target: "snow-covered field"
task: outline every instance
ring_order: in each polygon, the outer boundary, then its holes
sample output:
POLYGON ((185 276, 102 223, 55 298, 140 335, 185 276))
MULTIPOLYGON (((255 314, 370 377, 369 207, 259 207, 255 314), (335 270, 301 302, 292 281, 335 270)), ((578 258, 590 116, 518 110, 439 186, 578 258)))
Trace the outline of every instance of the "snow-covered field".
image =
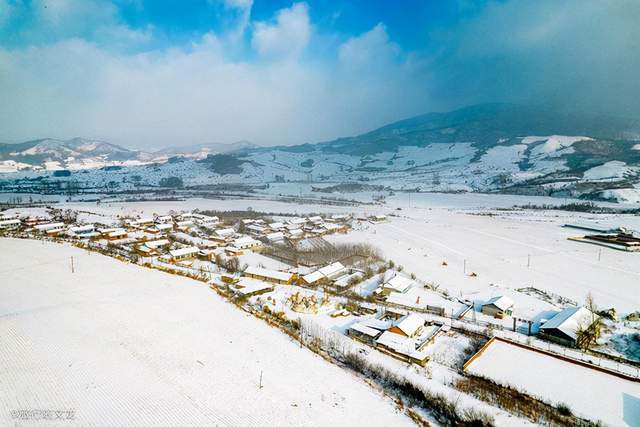
MULTIPOLYGON (((636 292, 640 279, 640 261, 637 253, 608 250, 567 240, 571 236, 580 235, 581 231, 562 227, 566 222, 585 221, 591 216, 585 215, 539 211, 515 212, 491 211, 491 215, 473 210, 429 209, 404 209, 388 222, 355 230, 346 235, 334 235, 326 238, 332 242, 368 242, 380 248, 386 257, 404 266, 407 272, 413 272, 422 280, 439 284, 453 295, 472 300, 487 300, 494 296, 508 295, 517 302, 513 312, 531 312, 531 303, 534 310, 549 310, 548 305, 515 291, 516 288, 534 287, 570 298, 582 304, 587 293, 591 292, 599 306, 608 308, 613 306, 620 312, 635 311, 640 305, 640 293, 636 292), (470 277, 470 273, 476 273, 478 277, 470 277)), ((620 217, 606 220, 619 223, 637 224, 638 217, 620 217)))
POLYGON ((409 425, 410 420, 397 412, 392 403, 379 395, 358 379, 297 345, 283 334, 222 300, 204 284, 187 279, 137 267, 71 247, 25 240, 0 239, 0 424, 13 424, 11 410, 74 410, 77 425, 409 425), (70 262, 73 255, 75 272, 71 273, 70 262))
POLYGON ((495 340, 467 367, 467 371, 505 385, 510 385, 528 392, 551 404, 565 404, 576 414, 603 421, 607 426, 640 426, 640 383, 627 380, 599 371, 574 364, 536 352, 518 347, 503 341, 495 340))

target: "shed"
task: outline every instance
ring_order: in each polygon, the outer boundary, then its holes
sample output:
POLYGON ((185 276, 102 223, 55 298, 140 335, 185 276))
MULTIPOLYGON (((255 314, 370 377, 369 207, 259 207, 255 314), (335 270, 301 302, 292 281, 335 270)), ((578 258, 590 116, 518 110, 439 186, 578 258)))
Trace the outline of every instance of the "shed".
POLYGON ((482 305, 481 310, 482 313, 488 315, 498 318, 502 318, 506 315, 508 316, 512 315, 512 311, 514 304, 513 300, 506 296, 499 296, 492 298, 487 302, 482 305))

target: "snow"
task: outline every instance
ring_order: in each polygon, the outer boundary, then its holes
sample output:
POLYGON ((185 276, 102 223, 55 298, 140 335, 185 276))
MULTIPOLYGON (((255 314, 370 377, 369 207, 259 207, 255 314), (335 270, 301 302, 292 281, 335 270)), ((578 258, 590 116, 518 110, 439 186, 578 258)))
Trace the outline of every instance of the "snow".
MULTIPOLYGON (((510 213, 491 211, 491 215, 476 215, 477 210, 469 211, 413 208, 402 210, 404 217, 394 217, 389 222, 351 231, 348 235, 332 235, 325 238, 330 242, 368 242, 379 248, 386 257, 405 267, 406 274, 415 273, 418 279, 439 285, 453 295, 468 299, 487 298, 506 294, 516 301, 516 311, 522 309, 513 295, 515 289, 532 286, 582 302, 590 291, 599 307, 614 307, 621 313, 635 311, 640 304, 640 295, 637 291, 640 269, 636 254, 619 251, 602 251, 599 261, 599 248, 566 240, 580 233, 561 226, 565 223, 592 216, 569 213, 517 212, 510 213), (475 272, 478 277, 470 277, 470 272, 475 272), (449 266, 442 266, 444 260, 449 266)), ((638 229, 638 217, 617 215, 609 217, 598 215, 598 219, 615 221, 619 225, 629 222, 631 229, 638 229)))
POLYGON ((408 418, 398 413, 392 403, 355 377, 299 346, 284 334, 223 301, 205 285, 188 279, 138 267, 71 247, 33 241, 2 239, 0 243, 0 336, 4 337, 0 351, 0 424, 13 425, 9 411, 24 409, 70 409, 75 411, 75 425, 92 425, 413 425, 408 418), (76 273, 70 273, 69 262, 73 255, 76 273), (259 388, 261 373, 263 389, 259 388))
POLYGON ((557 329, 565 334, 575 340, 577 337, 577 331, 581 328, 588 328, 595 319, 596 315, 592 313, 585 307, 570 307, 558 313, 539 328, 543 330, 557 329))
POLYGON ((616 189, 601 191, 600 195, 606 199, 617 200, 625 203, 636 204, 640 203, 640 188, 627 188, 623 189, 616 189))
POLYGON ((611 426, 640 426, 640 383, 627 380, 597 370, 567 362, 563 360, 519 347, 504 341, 494 340, 467 368, 468 372, 491 379, 500 383, 522 389, 552 404, 566 404, 575 413, 591 419, 598 419, 611 426))
POLYGON ((611 161, 592 168, 584 172, 584 178, 591 181, 596 180, 621 180, 628 174, 640 169, 640 168, 627 166, 626 162, 618 161, 611 161))

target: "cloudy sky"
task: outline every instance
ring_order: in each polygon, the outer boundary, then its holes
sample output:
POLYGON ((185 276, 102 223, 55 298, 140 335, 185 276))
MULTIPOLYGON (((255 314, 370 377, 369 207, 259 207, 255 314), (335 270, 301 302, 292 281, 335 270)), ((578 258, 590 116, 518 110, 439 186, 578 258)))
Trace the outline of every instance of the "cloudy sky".
POLYGON ((45 137, 90 137, 146 149, 211 142, 251 141, 263 145, 314 142, 360 133, 395 120, 430 111, 443 111, 474 103, 500 101, 536 104, 558 109, 588 111, 633 117, 640 116, 640 1, 558 0, 449 1, 315 0, 296 2, 277 0, 30 0, 0 0, 0 142, 14 142, 45 137))

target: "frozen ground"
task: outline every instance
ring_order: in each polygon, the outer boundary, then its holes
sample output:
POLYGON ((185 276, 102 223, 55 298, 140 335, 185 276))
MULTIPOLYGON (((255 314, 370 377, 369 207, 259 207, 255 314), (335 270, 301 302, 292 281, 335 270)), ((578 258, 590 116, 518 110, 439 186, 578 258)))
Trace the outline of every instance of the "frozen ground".
MULTIPOLYGON (((388 222, 355 230, 346 235, 328 236, 329 241, 369 242, 380 248, 386 257, 404 266, 406 271, 416 273, 419 279, 439 284, 452 294, 470 300, 485 300, 504 294, 517 297, 514 289, 532 286, 582 302, 588 292, 592 293, 598 306, 605 308, 614 307, 622 313, 637 310, 640 305, 640 295, 637 291, 637 285, 640 281, 640 254, 606 249, 567 240, 570 236, 580 235, 581 231, 562 227, 563 223, 585 220, 588 215, 536 211, 516 212, 412 208, 402 210, 388 222), (478 277, 469 277, 473 271, 478 277)), ((515 310, 523 314, 530 312, 529 305, 535 300, 518 298, 515 310)), ((606 218, 612 222, 637 224, 638 217, 606 218)), ((547 304, 533 309, 548 310, 547 304)))
POLYGON ((539 353, 521 348, 505 342, 496 340, 476 359, 467 367, 468 371, 506 385, 510 385, 534 395, 552 404, 566 404, 576 414, 603 421, 608 426, 640 426, 640 383, 630 381, 592 369, 587 368, 539 353))
POLYGON ((407 425, 410 420, 396 411, 391 402, 381 397, 355 377, 298 346, 283 334, 223 301, 205 285, 186 279, 121 263, 112 259, 69 247, 32 241, 0 239, 0 424, 13 424, 10 411, 25 409, 49 409, 74 410, 77 425, 407 425), (70 271, 70 256, 74 256, 75 274, 70 271), (259 388, 261 372, 263 388, 259 388))

